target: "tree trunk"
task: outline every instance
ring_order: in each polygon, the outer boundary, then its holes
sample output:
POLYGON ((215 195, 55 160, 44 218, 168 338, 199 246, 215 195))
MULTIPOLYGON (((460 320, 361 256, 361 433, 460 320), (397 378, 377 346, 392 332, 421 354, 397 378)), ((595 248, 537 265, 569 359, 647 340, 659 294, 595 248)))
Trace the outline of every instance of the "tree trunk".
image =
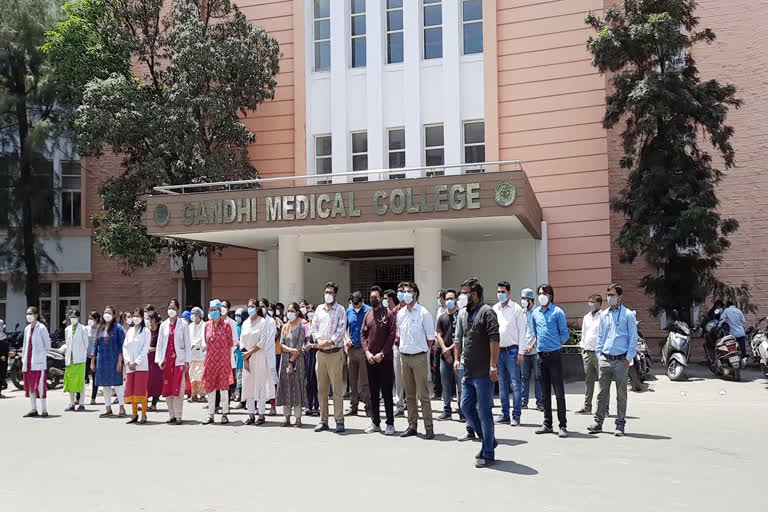
POLYGON ((193 258, 185 258, 183 258, 183 265, 182 270, 183 274, 184 288, 183 306, 186 310, 191 307, 199 301, 199 298, 192 297, 193 285, 194 278, 192 266, 193 258))

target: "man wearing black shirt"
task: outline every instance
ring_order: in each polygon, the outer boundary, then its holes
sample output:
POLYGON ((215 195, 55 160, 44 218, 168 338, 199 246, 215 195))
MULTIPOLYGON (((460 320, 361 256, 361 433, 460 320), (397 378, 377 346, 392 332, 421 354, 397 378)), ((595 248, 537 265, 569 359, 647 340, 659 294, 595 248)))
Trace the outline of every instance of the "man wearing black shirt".
POLYGON ((476 467, 480 468, 492 466, 495 462, 495 448, 497 444, 494 432, 494 424, 492 415, 494 382, 498 380, 497 364, 499 355, 499 329, 497 316, 491 307, 483 302, 483 286, 477 279, 471 278, 462 283, 462 294, 466 295, 468 300, 466 312, 458 321, 456 339, 463 340, 462 349, 464 364, 464 376, 462 384, 462 393, 461 408, 466 418, 482 441, 482 449, 476 456, 476 467))
MULTIPOLYGON (((445 303, 448 311, 440 316, 437 323, 436 334, 437 347, 440 354, 440 373, 442 384, 442 395, 444 410, 437 420, 447 420, 451 418, 452 414, 451 402, 454 389, 457 393, 457 403, 461 405, 461 383, 458 370, 454 369, 453 345, 454 333, 458 313, 456 289, 447 289, 445 293, 445 303)), ((463 414, 459 408, 459 420, 464 420, 463 414)))

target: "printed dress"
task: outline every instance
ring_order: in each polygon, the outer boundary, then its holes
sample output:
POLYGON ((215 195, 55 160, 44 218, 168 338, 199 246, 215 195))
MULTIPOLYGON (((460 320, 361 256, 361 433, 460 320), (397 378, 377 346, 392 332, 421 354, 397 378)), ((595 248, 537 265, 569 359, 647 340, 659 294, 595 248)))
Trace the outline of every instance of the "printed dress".
POLYGON ((211 321, 206 323, 205 330, 206 349, 205 366, 203 373, 203 385, 208 393, 219 390, 228 390, 234 381, 231 365, 232 332, 229 324, 222 320, 217 323, 211 321))
MULTIPOLYGON (((289 374, 290 356, 287 352, 282 354, 281 360, 280 373, 276 400, 276 404, 291 407, 300 406, 307 407, 307 398, 305 380, 305 370, 304 366, 305 360, 304 354, 299 354, 293 364, 295 369, 289 374)), ((288 332, 283 334, 280 345, 291 348, 299 349, 304 346, 305 338, 305 330, 303 325, 299 324, 298 326, 288 332)))

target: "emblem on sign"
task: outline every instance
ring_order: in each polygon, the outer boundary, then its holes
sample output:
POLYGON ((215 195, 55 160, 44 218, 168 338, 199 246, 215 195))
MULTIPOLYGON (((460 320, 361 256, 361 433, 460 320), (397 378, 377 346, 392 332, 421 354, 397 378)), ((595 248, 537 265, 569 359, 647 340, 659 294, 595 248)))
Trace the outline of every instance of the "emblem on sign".
POLYGON ((516 185, 510 182, 506 181, 496 185, 495 190, 495 200, 498 205, 504 207, 512 205, 516 198, 516 185))
POLYGON ((167 205, 163 204, 158 204, 154 210, 153 218, 155 223, 160 226, 166 226, 170 221, 171 214, 169 209, 167 205))

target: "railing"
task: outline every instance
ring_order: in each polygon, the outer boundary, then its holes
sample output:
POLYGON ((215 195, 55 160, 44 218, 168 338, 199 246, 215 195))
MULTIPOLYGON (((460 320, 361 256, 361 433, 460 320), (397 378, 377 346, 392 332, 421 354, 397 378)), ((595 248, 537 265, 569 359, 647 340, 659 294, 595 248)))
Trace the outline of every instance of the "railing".
POLYGON ((302 182, 306 185, 321 185, 335 183, 349 183, 348 178, 352 178, 351 182, 367 181, 373 176, 376 180, 433 177, 503 171, 523 171, 522 163, 519 159, 487 162, 397 168, 393 169, 379 169, 343 172, 336 172, 329 174, 319 174, 291 175, 276 177, 204 183, 194 183, 179 185, 168 185, 152 187, 155 192, 175 195, 187 192, 201 192, 212 189, 223 190, 229 190, 235 188, 241 189, 266 183, 283 182, 302 182))

